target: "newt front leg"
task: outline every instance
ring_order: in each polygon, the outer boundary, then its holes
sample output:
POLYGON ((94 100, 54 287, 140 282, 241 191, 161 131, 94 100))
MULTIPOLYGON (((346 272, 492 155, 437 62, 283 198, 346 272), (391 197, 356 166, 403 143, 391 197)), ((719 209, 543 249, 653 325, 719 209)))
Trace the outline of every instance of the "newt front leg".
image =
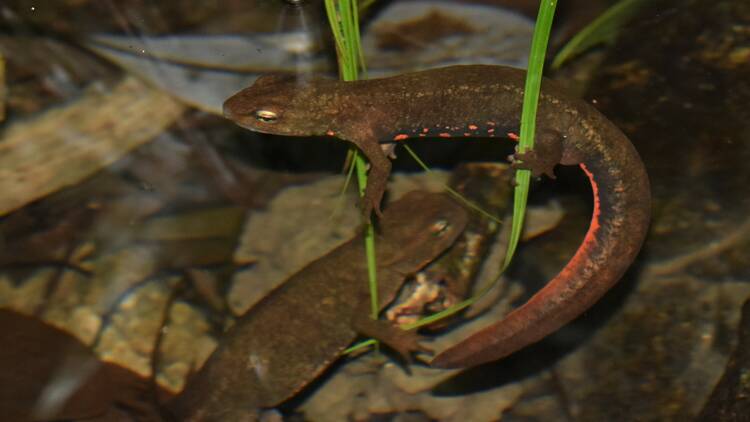
POLYGON ((390 160, 385 154, 376 140, 361 138, 351 140, 360 150, 365 156, 369 162, 369 169, 365 191, 361 204, 363 216, 368 220, 374 210, 378 217, 382 217, 382 213, 380 207, 386 188, 392 165, 390 160))
POLYGON ((361 211, 365 219, 369 221, 373 210, 380 219, 382 216, 381 207, 392 165, 389 156, 381 146, 380 142, 383 137, 382 131, 378 131, 373 122, 388 118, 380 111, 368 110, 359 105, 351 105, 341 112, 331 124, 341 128, 328 132, 339 138, 354 144, 365 157, 369 163, 366 188, 361 201, 361 211))

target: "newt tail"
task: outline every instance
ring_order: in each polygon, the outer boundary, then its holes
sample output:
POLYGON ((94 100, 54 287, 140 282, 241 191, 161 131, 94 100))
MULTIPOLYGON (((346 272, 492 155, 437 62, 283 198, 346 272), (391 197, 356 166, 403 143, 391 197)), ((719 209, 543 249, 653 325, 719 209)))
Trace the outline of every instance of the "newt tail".
MULTIPOLYGON (((525 74, 523 70, 499 66, 472 65, 446 67, 381 79, 347 82, 316 78, 301 80, 280 76, 264 76, 226 101, 224 107, 225 116, 253 131, 293 136, 335 136, 355 144, 367 157, 371 166, 364 201, 365 216, 378 211, 391 167, 388 157, 397 143, 410 138, 434 138, 507 137, 519 129, 525 74)), ((555 164, 579 165, 590 179, 594 198, 594 210, 590 226, 580 247, 562 271, 527 302, 498 323, 486 328, 444 351, 433 359, 432 366, 447 368, 471 366, 501 358, 543 338, 583 313, 620 279, 639 251, 647 231, 650 217, 650 186, 644 166, 634 147, 621 131, 588 103, 569 96, 551 81, 544 81, 538 107, 537 134, 534 150, 524 154, 516 154, 514 166, 531 170, 534 176, 546 174, 552 177, 555 164)))

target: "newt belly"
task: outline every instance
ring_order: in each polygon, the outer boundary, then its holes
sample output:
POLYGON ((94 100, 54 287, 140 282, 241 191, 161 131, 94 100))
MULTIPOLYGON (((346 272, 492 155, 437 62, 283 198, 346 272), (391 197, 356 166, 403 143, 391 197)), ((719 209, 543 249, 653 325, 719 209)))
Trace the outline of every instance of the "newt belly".
MULTIPOLYGON (((334 136, 353 143, 366 155, 371 165, 363 210, 367 217, 373 209, 377 214, 391 166, 388 156, 394 144, 409 138, 432 137, 508 137, 519 130, 525 71, 501 66, 472 65, 447 67, 380 79, 349 82, 315 78, 301 79, 285 76, 264 76, 226 101, 224 105, 225 116, 249 130, 291 136, 334 136)), ((530 169, 535 176, 542 174, 552 176, 555 164, 579 165, 591 182, 594 199, 594 210, 590 226, 578 251, 562 270, 528 301, 497 323, 482 330, 436 356, 431 365, 447 368, 475 365, 501 358, 543 338, 575 318, 591 306, 620 279, 639 251, 646 234, 650 217, 650 186, 644 166, 634 147, 621 131, 588 103, 569 96, 551 81, 544 81, 539 101, 534 151, 516 157, 516 166, 530 169)))
MULTIPOLYGON (((222 338, 219 346, 200 371, 189 382, 185 390, 167 406, 178 421, 244 421, 256 419, 258 409, 272 407, 289 398, 314 379, 337 358, 344 349, 360 334, 376 338, 403 355, 422 350, 413 331, 404 331, 388 322, 370 319, 367 266, 362 235, 358 236, 302 269, 245 313, 222 338)), ((392 300, 407 277, 417 272, 447 249, 463 230, 467 222, 467 215, 463 208, 447 195, 414 191, 392 203, 387 209, 377 237, 377 277, 381 309, 392 300)))

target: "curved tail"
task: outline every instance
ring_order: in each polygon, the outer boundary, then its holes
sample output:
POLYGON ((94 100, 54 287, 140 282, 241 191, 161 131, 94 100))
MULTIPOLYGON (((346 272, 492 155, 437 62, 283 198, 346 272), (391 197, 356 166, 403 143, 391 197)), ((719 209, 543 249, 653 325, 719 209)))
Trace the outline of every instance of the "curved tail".
POLYGON ((650 193, 648 179, 642 164, 638 163, 625 166, 628 170, 607 168, 602 162, 599 166, 579 164, 590 179, 594 196, 594 210, 590 226, 581 245, 565 267, 527 302, 507 315, 504 319, 474 334, 436 356, 430 364, 435 367, 454 368, 473 366, 499 359, 540 340, 577 317, 590 307, 619 280, 635 258, 646 235, 650 217, 650 193), (600 187, 607 187, 606 191, 601 191, 600 187))

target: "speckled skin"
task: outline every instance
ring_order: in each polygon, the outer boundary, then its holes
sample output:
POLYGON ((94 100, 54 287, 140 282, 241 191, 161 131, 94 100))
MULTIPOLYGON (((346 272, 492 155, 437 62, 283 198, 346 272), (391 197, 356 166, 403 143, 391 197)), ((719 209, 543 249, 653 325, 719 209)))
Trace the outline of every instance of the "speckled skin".
MULTIPOLYGON (((253 131, 294 136, 331 135, 354 143, 369 159, 371 166, 364 207, 365 216, 379 207, 391 166, 384 144, 417 137, 504 137, 519 130, 525 71, 499 66, 472 65, 447 67, 386 78, 353 82, 318 79, 301 80, 288 77, 268 76, 259 78, 254 85, 236 94, 224 103, 225 116, 253 131)), ((639 251, 647 231, 650 217, 650 186, 643 164, 631 143, 618 128, 586 102, 569 96, 552 82, 544 80, 538 108, 535 151, 517 157, 519 167, 531 169, 534 175, 552 174, 555 164, 579 165, 591 179, 595 202, 591 224, 582 244, 564 269, 527 302, 498 323, 483 330, 436 356, 432 364, 439 367, 471 366, 500 358, 539 340, 569 322, 591 306, 620 279, 639 251)))
MULTIPOLYGON (((258 408, 272 407, 289 398, 314 379, 360 334, 376 338, 406 357, 412 351, 423 350, 414 331, 405 331, 386 322, 370 319, 367 268, 363 238, 359 235, 301 270, 244 314, 222 339, 219 347, 185 389, 168 407, 180 421, 235 421, 256 420, 258 408)), ((387 207, 377 240, 377 273, 381 308, 392 300, 406 278, 418 271, 448 248, 463 230, 467 222, 466 212, 447 195, 414 191, 387 207)))

